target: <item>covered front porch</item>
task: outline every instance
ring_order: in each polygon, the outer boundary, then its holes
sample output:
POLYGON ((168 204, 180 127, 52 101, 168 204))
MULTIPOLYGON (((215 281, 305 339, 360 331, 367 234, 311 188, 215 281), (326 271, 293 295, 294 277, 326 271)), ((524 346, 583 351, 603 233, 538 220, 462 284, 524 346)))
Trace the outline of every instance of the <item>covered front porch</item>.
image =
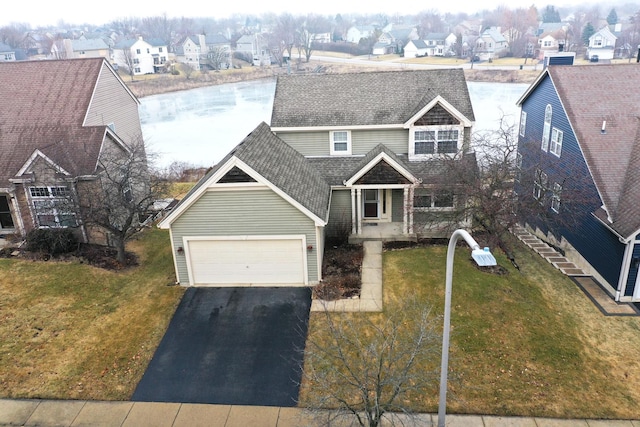
POLYGON ((349 242, 356 243, 368 240, 397 241, 414 241, 418 238, 414 232, 413 205, 413 195, 414 189, 413 185, 405 185, 392 184, 374 186, 368 185, 351 187, 351 233, 349 237, 349 242))

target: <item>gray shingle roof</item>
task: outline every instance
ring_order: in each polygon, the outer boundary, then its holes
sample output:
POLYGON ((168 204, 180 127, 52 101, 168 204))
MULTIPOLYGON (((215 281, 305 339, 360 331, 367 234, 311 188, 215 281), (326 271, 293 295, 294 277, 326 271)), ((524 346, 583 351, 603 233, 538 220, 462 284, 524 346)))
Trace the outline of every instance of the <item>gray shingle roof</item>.
POLYGON ((292 127, 359 126, 374 125, 395 125, 405 123, 414 114, 436 97, 440 95, 471 121, 475 120, 463 71, 462 69, 440 69, 432 70, 375 72, 344 74, 310 75, 298 76, 294 75, 278 77, 272 112, 271 126, 275 128, 292 127))
POLYGON ((549 67, 548 73, 561 99, 608 213, 613 222, 609 225, 624 237, 629 237, 640 228, 640 186, 637 181, 640 174, 640 91, 628 89, 640 83, 640 67, 636 64, 619 64, 615 65, 581 66, 565 66, 549 67), (606 119, 606 134, 601 132, 602 124, 606 119))
POLYGON ((238 145, 221 161, 185 196, 184 201, 208 180, 210 176, 226 163, 234 156, 245 163, 274 185, 322 220, 327 220, 331 189, 329 185, 317 171, 306 160, 302 155, 275 135, 266 123, 262 122, 238 145))

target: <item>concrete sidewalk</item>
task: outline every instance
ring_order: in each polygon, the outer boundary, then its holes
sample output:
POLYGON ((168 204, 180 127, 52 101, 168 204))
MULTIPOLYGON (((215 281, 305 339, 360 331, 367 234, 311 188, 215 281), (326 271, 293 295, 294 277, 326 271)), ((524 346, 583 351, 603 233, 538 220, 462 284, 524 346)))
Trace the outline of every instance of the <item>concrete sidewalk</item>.
MULTIPOLYGON (((328 425, 320 420, 312 420, 302 409, 272 407, 173 403, 78 401, 28 400, 16 400, 6 399, 0 401, 0 426, 25 426, 60 427, 75 426, 92 427, 97 426, 112 427, 145 426, 162 427, 205 427, 294 427, 328 425)), ((622 420, 572 420, 526 417, 507 417, 463 415, 447 415, 446 425, 452 427, 640 427, 640 421, 622 420)), ((409 423, 405 417, 400 425, 433 426, 437 425, 437 414, 419 414, 414 418, 415 424, 409 423)), ((347 427, 348 423, 330 423, 334 426, 347 427)))
POLYGON ((383 308, 382 289, 382 258, 383 246, 382 241, 363 241, 362 280, 360 296, 352 299, 344 299, 333 301, 325 301, 314 299, 311 306, 311 311, 354 312, 381 312, 383 308))

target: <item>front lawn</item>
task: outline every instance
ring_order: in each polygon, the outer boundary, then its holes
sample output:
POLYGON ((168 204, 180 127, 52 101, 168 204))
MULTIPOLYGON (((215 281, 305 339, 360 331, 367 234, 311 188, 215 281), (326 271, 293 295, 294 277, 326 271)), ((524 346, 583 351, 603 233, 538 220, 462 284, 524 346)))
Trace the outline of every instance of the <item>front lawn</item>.
POLYGON ((33 261, 21 259, 0 259, 0 376, 0 398, 38 398, 71 399, 125 400, 130 398, 165 330, 183 292, 181 287, 171 286, 175 280, 168 233, 160 230, 148 230, 141 234, 139 239, 128 244, 128 249, 138 254, 140 265, 116 272, 90 266, 79 261, 33 261))
MULTIPOLYGON (((640 404, 640 358, 640 317, 604 317, 572 281, 560 273, 544 260, 524 247, 518 246, 516 253, 522 272, 516 270, 506 258, 498 254, 498 261, 509 273, 500 275, 480 271, 471 262, 468 249, 460 247, 457 252, 454 272, 448 406, 448 412, 455 413, 513 415, 572 418, 637 418, 637 409, 640 404)), ((428 246, 409 249, 386 251, 383 257, 383 289, 385 314, 398 308, 400 300, 414 295, 425 304, 431 304, 436 315, 443 313, 446 246, 428 246)), ((429 395, 413 395, 408 405, 418 412, 437 412, 439 383, 435 380, 429 395)), ((316 337, 323 335, 323 313, 312 313, 310 334, 316 337)), ((303 384, 302 407, 308 393, 313 393, 313 384, 303 384)), ((425 366, 423 371, 428 375, 434 366, 425 366)), ((358 314, 354 316, 376 316, 376 314, 358 314)), ((439 366, 439 351, 434 364, 439 366)))

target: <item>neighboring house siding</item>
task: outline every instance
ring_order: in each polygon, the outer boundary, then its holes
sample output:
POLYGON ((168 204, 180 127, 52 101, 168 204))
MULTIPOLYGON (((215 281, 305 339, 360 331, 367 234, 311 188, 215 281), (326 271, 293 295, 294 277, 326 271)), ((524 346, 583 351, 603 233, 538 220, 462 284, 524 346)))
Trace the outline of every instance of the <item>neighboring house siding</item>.
POLYGON ((127 142, 134 142, 142 136, 141 126, 139 118, 138 103, 133 99, 131 94, 122 87, 122 85, 114 75, 104 66, 100 75, 97 86, 84 123, 87 126, 114 125, 114 132, 127 142))
MULTIPOLYGON (((403 129, 392 130, 365 130, 351 131, 352 155, 362 155, 366 154, 379 144, 382 143, 396 154, 406 154, 408 151, 408 131, 403 129)), ((278 132, 277 135, 284 141, 305 156, 325 156, 330 155, 330 130, 315 132, 278 132)))
MULTIPOLYGON (((314 222, 293 206, 270 190, 249 190, 245 191, 211 191, 206 193, 178 218, 172 225, 173 247, 183 247, 183 236, 220 236, 243 235, 306 235, 306 244, 318 249, 323 242, 316 242, 316 228, 314 222)), ((308 272, 310 285, 318 281, 317 255, 315 250, 307 253, 308 272)), ((176 255, 176 262, 178 273, 178 281, 183 284, 189 283, 185 256, 176 255)))
MULTIPOLYGON (((612 288, 616 290, 625 246, 619 242, 616 236, 597 220, 592 214, 602 204, 577 141, 561 103, 548 76, 523 104, 522 108, 527 114, 525 137, 520 136, 520 144, 519 149, 523 158, 522 170, 532 170, 538 167, 547 174, 549 186, 555 182, 563 183, 563 192, 572 204, 570 211, 561 208, 561 213, 550 215, 564 215, 564 221, 549 221, 545 223, 532 219, 527 220, 530 226, 537 228, 545 234, 552 234, 560 243, 563 236, 609 284, 612 288), (557 128, 564 132, 562 150, 560 158, 549 152, 545 153, 541 148, 542 134, 545 108, 548 103, 552 106, 551 128, 557 128), (523 139, 530 142, 525 147, 523 139), (566 229, 569 225, 573 230, 566 229)), ((533 188, 518 188, 522 194, 533 194, 533 188)))
POLYGON ((638 262, 633 260, 640 260, 640 241, 636 240, 632 253, 631 266, 630 265, 629 273, 626 284, 624 288, 624 296, 633 296, 633 293, 640 269, 640 265, 638 262))
POLYGON ((325 230, 325 235, 329 238, 347 239, 351 232, 352 223, 351 202, 351 189, 345 190, 334 190, 332 191, 329 221, 325 230))

